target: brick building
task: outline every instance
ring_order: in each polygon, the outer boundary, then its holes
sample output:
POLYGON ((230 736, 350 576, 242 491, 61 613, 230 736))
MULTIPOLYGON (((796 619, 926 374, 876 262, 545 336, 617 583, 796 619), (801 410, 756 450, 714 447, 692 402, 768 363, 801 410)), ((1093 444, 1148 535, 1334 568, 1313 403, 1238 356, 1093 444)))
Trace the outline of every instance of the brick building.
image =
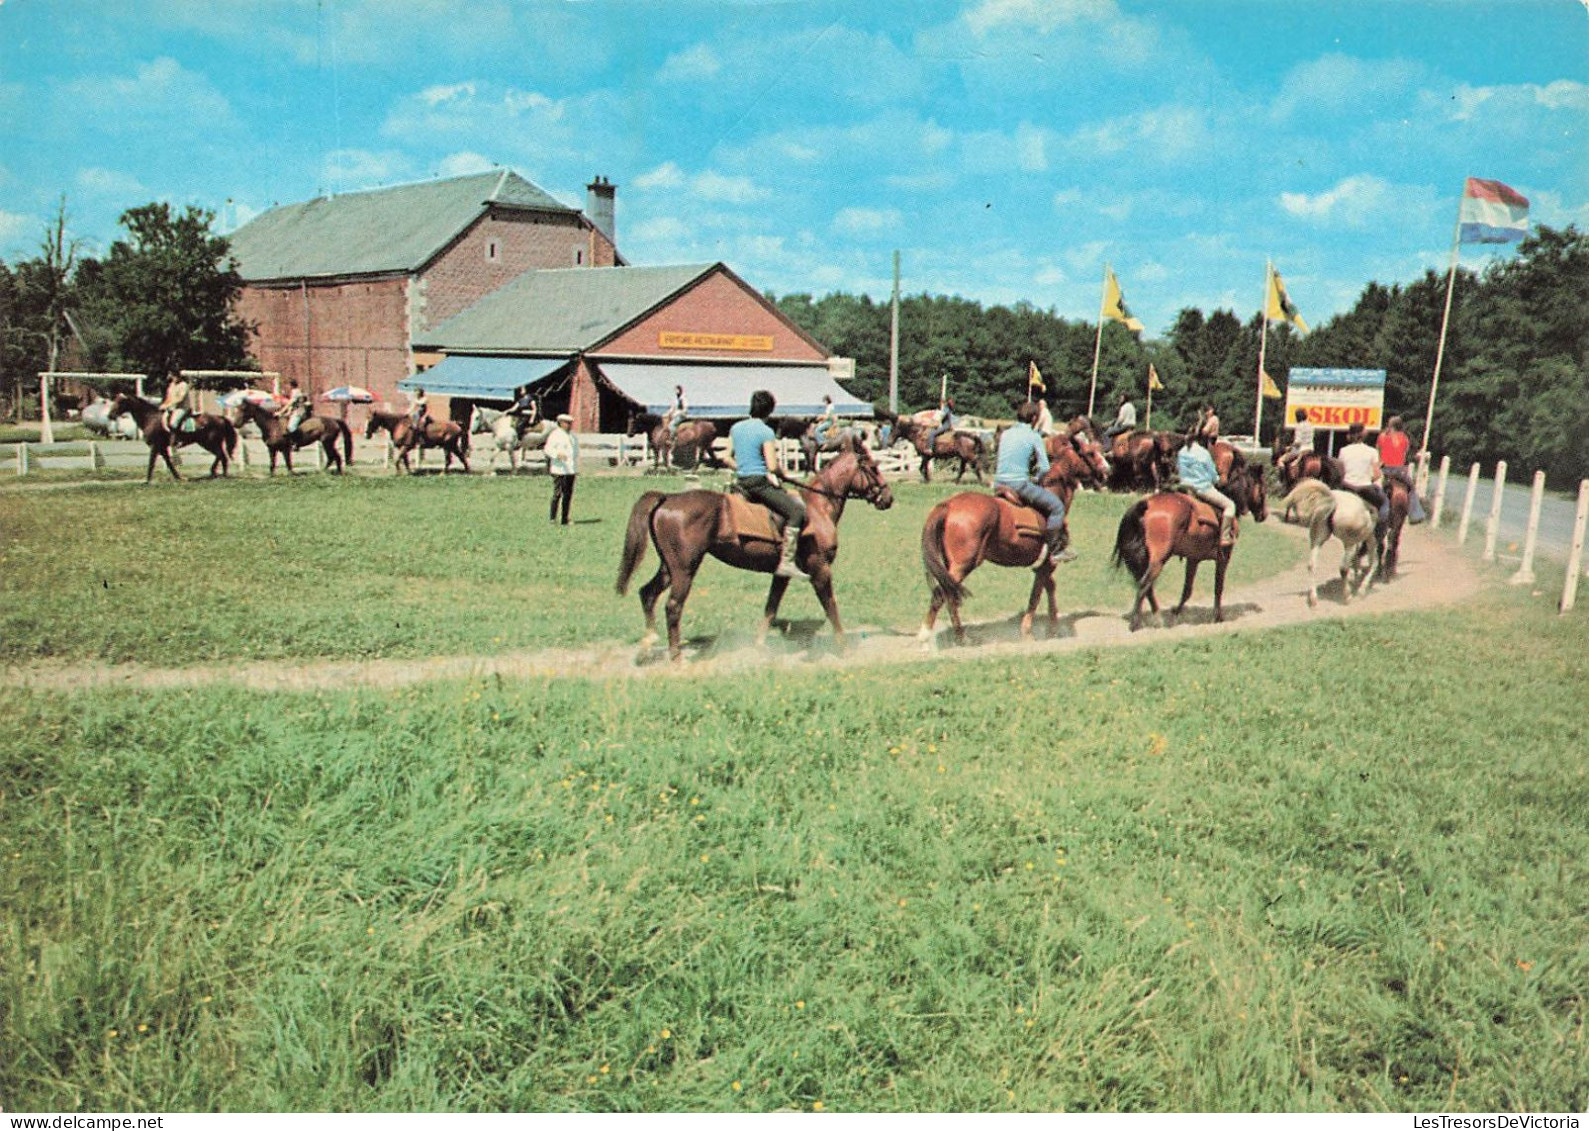
POLYGON ((251 351, 264 369, 298 380, 311 393, 346 384, 365 386, 382 399, 395 396, 398 381, 415 371, 412 342, 528 270, 610 268, 624 263, 614 243, 614 186, 599 177, 587 187, 587 214, 564 205, 537 186, 507 169, 423 183, 326 197, 271 209, 229 236, 244 284, 238 315, 258 327, 251 351))
POLYGON ((871 416, 871 407, 850 395, 836 379, 854 375, 850 359, 835 358, 723 263, 708 265, 624 268, 609 271, 541 270, 526 273, 449 320, 415 336, 415 361, 434 365, 401 384, 456 401, 501 403, 526 384, 540 395, 544 413, 570 411, 577 431, 622 431, 634 411, 662 412, 670 405, 675 384, 683 387, 695 417, 729 419, 746 415, 751 392, 762 387, 774 392, 782 415, 815 415, 827 394, 843 416, 871 416))

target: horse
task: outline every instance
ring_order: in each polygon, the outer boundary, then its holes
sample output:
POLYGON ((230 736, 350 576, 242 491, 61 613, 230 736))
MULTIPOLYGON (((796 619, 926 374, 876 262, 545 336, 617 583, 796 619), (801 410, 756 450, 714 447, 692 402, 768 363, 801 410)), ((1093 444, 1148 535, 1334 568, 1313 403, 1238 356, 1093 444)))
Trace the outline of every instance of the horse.
POLYGON ((386 429, 399 454, 394 474, 400 469, 413 473, 408 454, 415 448, 440 447, 444 453, 443 475, 449 472, 452 459, 457 458, 466 474, 470 471, 467 459, 468 433, 456 422, 427 419, 423 434, 415 432, 407 413, 371 407, 365 437, 370 440, 381 429, 386 429))
POLYGON ((665 466, 689 470, 703 463, 721 467, 711 446, 718 436, 715 424, 708 420, 684 420, 673 433, 661 417, 648 411, 630 415, 626 432, 626 436, 646 435, 652 449, 654 470, 661 471, 665 466), (675 455, 683 455, 684 459, 676 460, 675 455))
POLYGON ((876 430, 868 426, 856 424, 841 425, 835 424, 829 428, 820 442, 815 437, 815 422, 810 422, 800 435, 799 441, 806 468, 813 472, 817 469, 820 458, 824 454, 840 452, 851 446, 863 445, 869 448, 875 445, 876 430))
POLYGON ((1294 460, 1285 464, 1275 463, 1279 485, 1282 492, 1288 492, 1304 479, 1311 478, 1322 480, 1333 489, 1342 487, 1344 480, 1344 471, 1338 459, 1312 451, 1301 452, 1294 460))
MULTIPOLYGON (((1046 594, 1051 637, 1057 625, 1053 561, 1047 550, 1043 516, 997 486, 992 494, 970 491, 958 493, 934 506, 925 520, 921 540, 923 562, 931 592, 930 604, 917 637, 924 643, 932 640, 938 611, 947 603, 957 643, 965 644, 966 637, 959 606, 969 594, 963 582, 985 560, 1001 566, 1033 569, 1033 585, 1019 628, 1023 638, 1029 638, 1040 594, 1046 594)), ((1085 439, 1055 435, 1045 441, 1051 464, 1039 482, 1060 497, 1068 515, 1079 484, 1103 485, 1110 471, 1100 449, 1085 439)))
MULTIPOLYGON (((1211 505, 1183 492, 1160 492, 1138 502, 1124 514, 1119 525, 1112 563, 1127 568, 1136 582, 1136 593, 1130 616, 1130 629, 1136 632, 1142 625, 1142 605, 1146 599, 1156 617, 1161 610, 1153 586, 1171 555, 1185 559, 1185 579, 1180 599, 1171 616, 1179 617, 1191 596, 1199 563, 1209 560, 1215 561, 1214 621, 1223 622, 1222 600, 1225 576, 1234 546, 1220 546, 1220 513, 1211 505)), ((1235 503, 1238 516, 1250 513, 1257 522, 1264 522, 1268 515, 1264 478, 1258 469, 1242 465, 1219 488, 1235 503)))
POLYGON ((1390 515, 1380 545, 1379 578, 1383 582, 1394 578, 1399 562, 1400 543, 1410 508, 1410 494, 1408 488, 1398 480, 1386 476, 1384 486, 1389 502, 1390 515))
POLYGON ((150 483, 157 458, 163 458, 174 479, 182 479, 170 455, 171 448, 197 443, 214 457, 209 474, 209 478, 228 474, 232 454, 236 451, 238 436, 236 427, 227 417, 210 414, 199 414, 189 417, 190 428, 182 428, 174 437, 165 424, 163 411, 156 405, 135 396, 123 393, 115 398, 110 411, 112 417, 128 414, 133 418, 149 450, 146 484, 150 483))
POLYGON ((972 470, 978 483, 983 483, 982 466, 987 454, 987 447, 982 438, 974 433, 954 430, 938 436, 936 442, 931 441, 932 427, 925 424, 917 416, 901 416, 896 418, 894 436, 911 444, 920 457, 922 482, 930 482, 930 468, 933 460, 958 458, 960 462, 955 481, 960 483, 967 468, 972 470))
POLYGON ((305 418, 296 432, 290 435, 286 432, 285 423, 271 408, 244 399, 238 406, 238 412, 259 427, 270 458, 270 475, 274 475, 278 454, 283 458, 288 475, 292 474, 292 451, 318 443, 322 446, 327 466, 339 474, 353 462, 353 440, 351 430, 345 421, 336 417, 312 415, 305 418), (340 438, 343 446, 342 454, 338 452, 337 442, 340 438))
POLYGON ((473 435, 489 432, 493 435, 494 448, 488 469, 493 471, 497 459, 506 451, 510 461, 510 470, 516 473, 525 452, 542 450, 554 426, 553 422, 543 419, 532 425, 524 425, 524 417, 501 411, 476 406, 471 428, 473 435))
POLYGON ((114 403, 112 399, 99 398, 92 401, 82 409, 80 420, 85 429, 95 435, 111 439, 137 439, 140 435, 137 425, 130 417, 112 412, 114 403))
POLYGON ((1234 445, 1224 440, 1215 440, 1207 447, 1214 461, 1220 482, 1227 481, 1235 469, 1247 467, 1248 461, 1244 453, 1234 445))
POLYGON ((1182 436, 1173 432, 1134 430, 1115 435, 1109 450, 1109 459, 1114 471, 1111 486, 1129 489, 1147 489, 1158 491, 1172 476, 1174 455, 1183 443, 1182 436))
MULTIPOLYGON (((657 642, 655 607, 663 591, 671 590, 666 607, 669 660, 682 660, 681 618, 697 572, 708 553, 732 567, 771 574, 780 562, 781 540, 743 540, 735 536, 728 495, 719 491, 693 490, 670 495, 648 490, 633 504, 615 590, 622 597, 644 555, 648 541, 655 545, 661 561, 657 572, 639 591, 647 629, 640 645, 643 655, 657 642)), ((807 507, 807 518, 796 555, 833 627, 837 647, 844 649, 844 634, 833 592, 832 565, 838 551, 837 528, 848 498, 859 498, 884 511, 893 505, 891 490, 865 447, 851 447, 800 488, 807 507)), ((790 579, 773 575, 755 643, 763 644, 790 579)))
POLYGON ((1320 548, 1332 535, 1341 542, 1344 550, 1340 571, 1343 587, 1343 603, 1349 603, 1353 595, 1367 595, 1379 565, 1379 550, 1375 534, 1377 515, 1375 509, 1354 492, 1331 488, 1320 479, 1303 479, 1278 504, 1288 516, 1294 511, 1297 521, 1309 529, 1309 590, 1307 600, 1309 607, 1317 606, 1316 566, 1320 548), (1355 584, 1348 583, 1348 576, 1357 560, 1367 557, 1367 566, 1359 571, 1355 584))

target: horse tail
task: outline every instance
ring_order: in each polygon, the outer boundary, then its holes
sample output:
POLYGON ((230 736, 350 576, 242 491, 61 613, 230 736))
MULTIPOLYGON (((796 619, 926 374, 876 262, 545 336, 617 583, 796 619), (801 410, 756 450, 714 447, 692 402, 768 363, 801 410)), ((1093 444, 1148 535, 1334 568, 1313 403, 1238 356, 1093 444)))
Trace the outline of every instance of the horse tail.
POLYGON ((1146 542, 1144 517, 1148 508, 1148 500, 1141 500, 1125 513, 1121 520, 1111 561, 1115 568, 1126 567, 1139 582, 1149 566, 1149 554, 1146 542))
POLYGON ((344 448, 344 463, 350 466, 353 462, 353 442, 352 431, 346 421, 338 420, 342 440, 344 448))
POLYGON ((940 503, 929 513, 922 532, 921 543, 923 563, 930 585, 936 590, 942 592, 950 602, 961 602, 969 595, 969 591, 951 575, 944 542, 944 535, 948 513, 947 505, 940 503))
POLYGON ((633 506, 627 528, 622 558, 615 588, 618 595, 625 595, 632 576, 644 557, 647 545, 650 540, 650 523, 655 512, 666 499, 665 493, 653 490, 643 493, 633 506))

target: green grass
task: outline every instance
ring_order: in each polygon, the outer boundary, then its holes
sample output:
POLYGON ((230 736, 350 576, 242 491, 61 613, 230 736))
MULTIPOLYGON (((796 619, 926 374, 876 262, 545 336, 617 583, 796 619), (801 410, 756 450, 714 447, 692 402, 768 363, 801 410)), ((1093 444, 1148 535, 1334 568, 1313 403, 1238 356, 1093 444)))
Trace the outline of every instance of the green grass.
MULTIPOLYGON (((644 489, 683 490, 683 478, 583 475, 579 482, 571 527, 557 528, 546 522, 547 478, 302 476, 292 478, 0 492, 0 660, 64 659, 175 664, 233 659, 417 657, 635 641, 643 628, 636 591, 657 567, 650 549, 628 597, 616 597, 613 587, 629 509, 644 489)), ((919 624, 929 597, 920 562, 919 539, 925 511, 954 487, 897 483, 895 508, 884 513, 851 501, 841 526, 835 588, 845 625, 909 632, 919 624)), ((1126 496, 1084 494, 1073 507, 1073 541, 1083 558, 1058 575, 1061 610, 1127 611, 1132 591, 1129 576, 1107 565, 1126 496)), ((697 638, 745 634, 758 622, 768 580, 709 561, 685 610, 685 633, 697 638)), ((1001 621, 1025 606, 1030 571, 984 567, 972 576, 969 621, 1001 621)), ((1271 524, 1247 526, 1230 574, 1232 586, 1293 566, 1298 552, 1271 524)), ((808 585, 795 585, 780 610, 791 621, 820 620, 823 614, 808 585)), ((1212 572, 1206 570, 1193 601, 1212 604, 1212 572)), ((1169 568, 1171 597, 1179 591, 1179 565, 1169 568)))
POLYGON ((11 1109, 1049 1110, 1582 1110, 1589 1099, 1586 1036, 1589 748, 1581 707, 1589 676, 1583 623, 1503 586, 1464 609, 1058 656, 692 679, 443 683, 393 692, 1 693, 0 792, 0 1099, 11 1109))

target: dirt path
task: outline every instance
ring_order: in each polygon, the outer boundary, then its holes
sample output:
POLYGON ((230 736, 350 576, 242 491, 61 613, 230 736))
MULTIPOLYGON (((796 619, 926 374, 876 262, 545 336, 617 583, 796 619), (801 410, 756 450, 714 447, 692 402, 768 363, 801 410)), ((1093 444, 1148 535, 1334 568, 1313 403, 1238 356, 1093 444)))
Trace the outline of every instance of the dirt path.
MULTIPOLYGON (((1036 641, 1019 641, 1014 618, 967 624, 972 646, 955 649, 941 630, 936 647, 923 645, 910 633, 864 625, 850 627, 851 650, 840 657, 829 649, 825 623, 800 621, 766 649, 753 648, 747 632, 723 637, 679 666, 662 663, 660 652, 637 664, 634 642, 607 642, 579 648, 431 658, 301 662, 265 661, 173 668, 101 664, 41 664, 7 669, 0 683, 42 690, 73 690, 89 688, 168 689, 230 684, 261 691, 297 691, 333 688, 393 688, 434 680, 487 677, 688 678, 751 669, 803 670, 814 664, 841 666, 1041 655, 1099 647, 1142 646, 1231 633, 1271 629, 1325 619, 1368 616, 1441 606, 1470 599, 1482 585, 1477 569, 1449 540, 1414 527, 1404 536, 1400 577, 1390 585, 1376 585, 1367 597, 1343 605, 1335 569, 1339 560, 1339 545, 1331 541, 1320 555, 1320 604, 1311 610, 1306 606, 1307 565, 1225 595, 1225 624, 1212 622, 1212 570, 1200 574, 1193 602, 1179 626, 1130 632, 1120 608, 1062 612, 1058 637, 1043 640, 1044 623, 1039 619, 1036 641)), ((1177 564, 1168 569, 1158 588, 1166 609, 1178 598, 1182 575, 1177 564)), ((1303 530, 1285 527, 1296 540, 1300 557, 1305 547, 1303 530)))

